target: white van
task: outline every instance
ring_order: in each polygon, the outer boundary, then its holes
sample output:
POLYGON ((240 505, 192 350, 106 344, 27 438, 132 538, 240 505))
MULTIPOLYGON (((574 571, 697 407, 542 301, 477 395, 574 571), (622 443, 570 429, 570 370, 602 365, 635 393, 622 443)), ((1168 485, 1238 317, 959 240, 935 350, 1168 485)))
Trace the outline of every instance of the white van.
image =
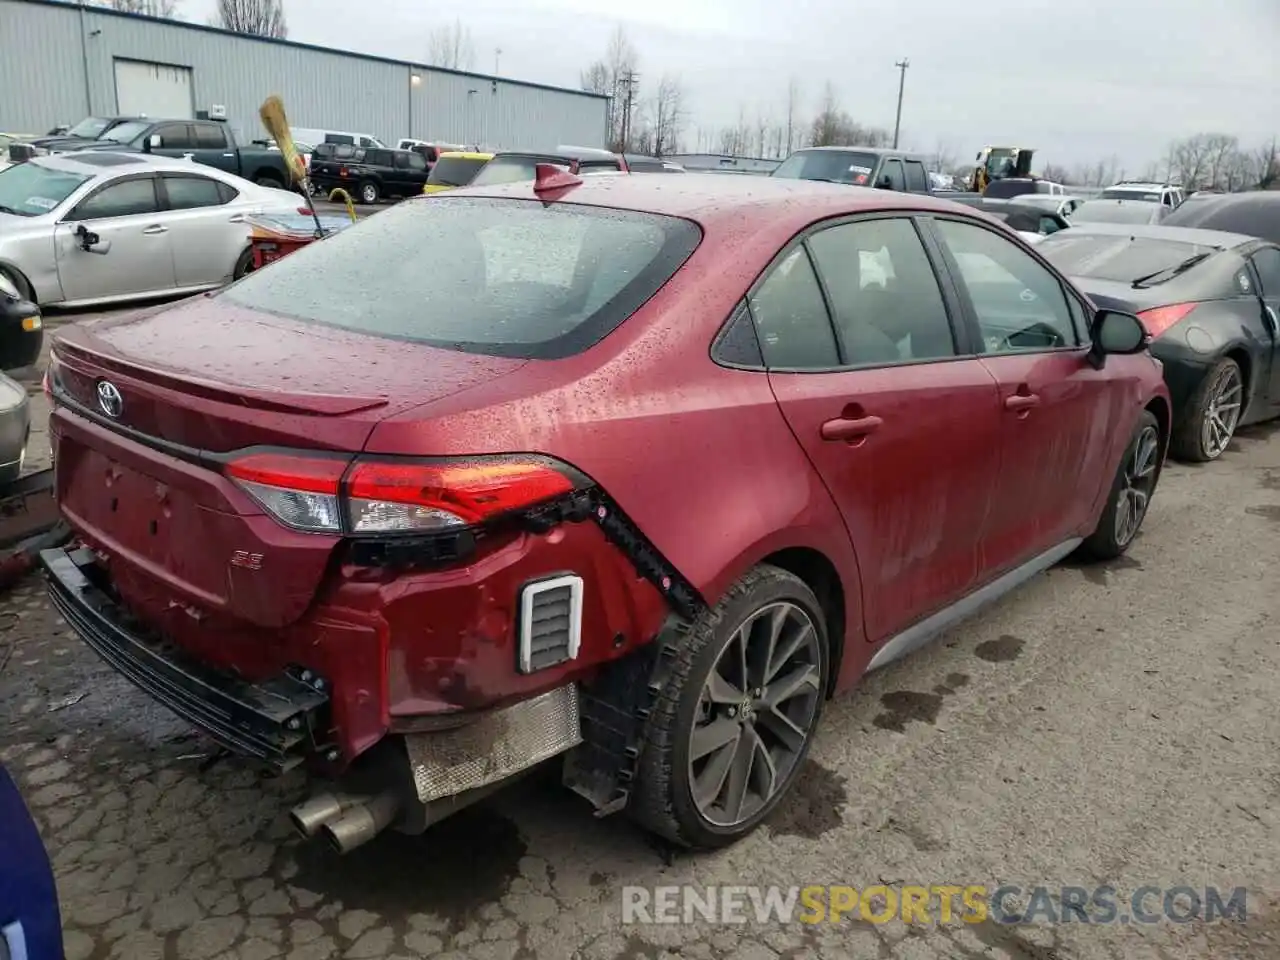
POLYGON ((367 148, 385 148, 385 144, 371 134, 311 128, 296 128, 291 131, 295 140, 317 145, 321 143, 328 143, 345 144, 367 148))

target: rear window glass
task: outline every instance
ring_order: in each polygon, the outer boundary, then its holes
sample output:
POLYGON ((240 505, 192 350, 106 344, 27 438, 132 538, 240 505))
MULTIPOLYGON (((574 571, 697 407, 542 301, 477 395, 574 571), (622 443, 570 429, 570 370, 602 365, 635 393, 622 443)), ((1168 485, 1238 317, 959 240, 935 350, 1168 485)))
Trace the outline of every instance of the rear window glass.
MULTIPOLYGON (((493 185, 536 180, 536 166, 540 161, 532 157, 495 157, 489 161, 469 184, 475 186, 493 185)), ((556 165, 569 169, 568 162, 556 165)))
POLYGON ((831 150, 807 150, 794 153, 773 171, 772 176, 793 179, 822 180, 859 185, 868 185, 873 171, 879 160, 878 155, 863 152, 831 150))
POLYGON ((443 156, 436 161, 428 178, 429 184, 456 187, 468 185, 476 174, 486 163, 484 159, 460 158, 443 156))
POLYGON ((1088 223, 1147 224, 1153 222, 1153 210, 1149 205, 1140 202, 1134 203, 1101 200, 1087 202, 1079 206, 1070 216, 1074 222, 1088 223))
POLYGON ((984 196, 993 199, 1004 199, 1027 194, 1035 194, 1036 186, 1034 182, 1007 179, 992 181, 984 191, 984 196))
POLYGON ((1158 192, 1152 192, 1130 189, 1113 188, 1104 190, 1101 195, 1101 199, 1124 199, 1142 202, 1152 202, 1159 203, 1162 195, 1158 192))
POLYGON ((1217 251, 1217 247, 1164 239, 1128 236, 1121 234, 1091 234, 1081 231, 1065 230, 1048 239, 1038 247, 1038 251, 1063 273, 1078 277, 1127 283, 1178 266, 1194 256, 1217 251))
POLYGON ((463 197, 444 194, 431 200, 410 200, 303 249, 228 288, 223 295, 237 304, 295 319, 468 352, 514 357, 552 359, 585 350, 617 327, 665 284, 699 244, 701 229, 687 220, 636 212, 522 200, 463 197))

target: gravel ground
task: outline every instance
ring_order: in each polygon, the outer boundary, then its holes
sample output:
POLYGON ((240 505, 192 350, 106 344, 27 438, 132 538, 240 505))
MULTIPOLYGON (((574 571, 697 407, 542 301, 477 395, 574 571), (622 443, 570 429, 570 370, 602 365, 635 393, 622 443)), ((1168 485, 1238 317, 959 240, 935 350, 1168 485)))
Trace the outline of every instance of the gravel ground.
POLYGON ((471 957, 627 960, 666 957, 1072 960, 1076 958, 1270 960, 1280 957, 1280 726, 1274 706, 1280 678, 1275 578, 1280 558, 1280 435, 1266 428, 1249 431, 1217 465, 1168 468, 1144 532, 1128 557, 1106 568, 1060 565, 930 648, 879 673, 829 707, 811 759, 792 800, 758 834, 719 855, 665 856, 622 818, 594 820, 581 802, 548 782, 527 782, 415 839, 389 834, 341 860, 291 837, 284 811, 306 795, 302 778, 264 779, 231 761, 209 763, 210 747, 100 663, 51 612, 35 579, 9 593, 0 615, 0 758, 18 778, 51 851, 63 900, 68 960, 471 957), (622 924, 622 887, 685 884, 1017 884, 1248 888, 1248 921, 1135 925, 869 924, 622 924))

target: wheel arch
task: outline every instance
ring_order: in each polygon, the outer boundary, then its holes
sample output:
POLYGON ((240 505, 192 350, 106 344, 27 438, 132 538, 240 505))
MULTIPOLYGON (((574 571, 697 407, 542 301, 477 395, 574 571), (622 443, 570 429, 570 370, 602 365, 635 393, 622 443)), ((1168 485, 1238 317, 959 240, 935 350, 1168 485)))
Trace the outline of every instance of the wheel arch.
POLYGON ((1145 409, 1153 414, 1156 418, 1161 438, 1161 463, 1168 454, 1173 429, 1172 412, 1170 404, 1164 396, 1156 395, 1146 404, 1145 409))
POLYGON ((1253 399, 1254 374, 1255 370, 1252 352, 1242 343, 1236 342, 1225 349, 1221 355, 1222 359, 1232 359, 1240 369, 1242 381, 1242 394, 1245 399, 1245 405, 1240 412, 1241 423, 1248 413, 1253 399))
POLYGON ((835 691, 845 648, 847 608, 843 583, 835 564, 821 551, 806 545, 780 549, 764 557, 760 562, 783 569, 802 580, 817 597, 826 622, 829 659, 826 696, 830 697, 835 691))
POLYGON ((0 272, 3 272, 15 281, 19 289, 19 293, 29 297, 34 302, 39 304, 39 293, 30 279, 17 265, 7 260, 0 259, 0 272))

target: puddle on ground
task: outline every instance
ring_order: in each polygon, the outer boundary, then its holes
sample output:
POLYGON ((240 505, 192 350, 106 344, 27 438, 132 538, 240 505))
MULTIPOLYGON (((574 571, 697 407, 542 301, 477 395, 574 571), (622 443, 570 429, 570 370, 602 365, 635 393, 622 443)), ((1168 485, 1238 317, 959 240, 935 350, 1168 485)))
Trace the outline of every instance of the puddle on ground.
POLYGON ((925 693, 914 691, 898 691, 883 695, 880 701, 885 710, 872 720, 874 727, 900 733, 905 732, 906 723, 914 721, 930 724, 935 724, 943 702, 943 695, 936 693, 925 693))
POLYGON ((1025 645, 1022 639, 1012 635, 1005 634, 996 639, 982 642, 974 650, 975 655, 985 661, 993 663, 1011 662, 1019 657, 1025 645))
POLYGON ((827 769, 809 756, 805 761, 788 794, 765 822, 773 836, 793 836, 808 840, 817 840, 830 831, 840 826, 843 821, 842 813, 848 802, 846 777, 827 769))
POLYGON ((417 837, 389 830, 349 854, 339 856, 319 842, 305 842, 287 850, 296 860, 297 874, 288 881, 293 886, 341 901, 346 909, 362 909, 390 916, 419 912, 433 914, 447 920, 455 930, 463 929, 469 917, 487 904, 500 900, 517 874, 527 846, 514 823, 482 804, 461 810, 417 837))
POLYGON ((1250 515, 1260 517, 1273 522, 1280 522, 1280 505, 1266 505, 1262 506, 1247 507, 1245 512, 1250 515))

